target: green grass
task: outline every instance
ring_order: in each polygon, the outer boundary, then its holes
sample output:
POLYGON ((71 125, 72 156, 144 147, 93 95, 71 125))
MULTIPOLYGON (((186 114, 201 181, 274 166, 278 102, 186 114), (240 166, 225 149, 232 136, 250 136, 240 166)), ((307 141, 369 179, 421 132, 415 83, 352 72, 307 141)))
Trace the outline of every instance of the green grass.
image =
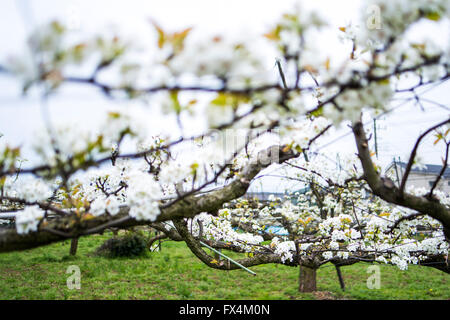
POLYGON ((241 270, 223 271, 209 268, 200 262, 187 248, 184 243, 164 242, 162 252, 149 253, 142 257, 109 259, 108 258, 89 256, 110 234, 80 238, 79 249, 76 257, 68 256, 70 241, 26 251, 0 254, 0 299, 250 299, 397 299, 450 299, 450 276, 436 269, 412 266, 406 271, 401 271, 392 266, 381 266, 381 288, 369 290, 366 285, 368 264, 358 264, 341 268, 347 287, 345 292, 341 292, 334 267, 324 266, 318 270, 318 293, 298 293, 298 269, 281 265, 268 265, 252 267, 258 276, 253 276, 241 270), (67 277, 66 271, 69 265, 79 265, 81 272, 81 290, 69 290, 66 285, 67 277))

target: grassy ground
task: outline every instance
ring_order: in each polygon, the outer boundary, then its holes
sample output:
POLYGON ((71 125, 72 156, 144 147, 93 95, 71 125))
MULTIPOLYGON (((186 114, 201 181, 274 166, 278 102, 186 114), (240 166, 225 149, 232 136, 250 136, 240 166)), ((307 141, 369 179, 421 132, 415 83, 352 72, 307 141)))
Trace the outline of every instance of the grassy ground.
POLYGON ((401 271, 392 266, 381 266, 381 288, 369 290, 366 285, 368 265, 362 263, 342 268, 347 288, 344 293, 340 289, 334 267, 323 267, 318 270, 318 293, 302 294, 297 291, 298 268, 275 265, 256 266, 251 269, 257 273, 256 278, 242 270, 230 271, 221 271, 208 268, 195 258, 183 243, 165 242, 161 252, 149 253, 145 256, 131 259, 116 258, 112 259, 89 256, 109 235, 80 238, 79 249, 76 257, 68 256, 70 241, 22 252, 0 254, 0 299, 251 299, 420 299, 450 299, 450 276, 435 269, 413 266, 407 271, 401 271), (66 271, 69 265, 79 265, 81 272, 81 290, 69 290, 66 284, 67 276, 66 271))

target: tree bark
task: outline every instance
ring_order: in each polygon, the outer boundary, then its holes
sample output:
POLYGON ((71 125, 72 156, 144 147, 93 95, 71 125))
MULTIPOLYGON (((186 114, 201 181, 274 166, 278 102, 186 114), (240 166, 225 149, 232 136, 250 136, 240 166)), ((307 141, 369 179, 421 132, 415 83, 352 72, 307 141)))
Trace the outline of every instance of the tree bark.
POLYGON ((149 239, 147 243, 148 248, 151 252, 151 248, 153 244, 157 241, 159 241, 158 245, 157 246, 157 250, 155 247, 155 251, 160 251, 161 251, 161 244, 160 240, 168 238, 168 237, 166 234, 162 233, 160 234, 155 234, 155 236, 149 239))
POLYGON ((72 238, 71 241, 70 252, 69 252, 71 256, 75 256, 77 251, 78 245, 78 238, 72 238))
POLYGON ((317 290, 316 283, 316 269, 304 266, 300 266, 299 279, 299 292, 313 292, 317 290))
MULTIPOLYGON (((221 256, 217 253, 214 253, 214 256, 217 261, 220 261, 221 260, 221 256)), ((221 252, 221 249, 218 249, 219 252, 221 252)))
POLYGON ((343 292, 344 290, 345 292, 345 284, 340 268, 340 266, 336 265, 335 266, 336 270, 340 285, 340 286, 343 292))
POLYGON ((361 162, 364 173, 364 177, 373 193, 382 199, 390 203, 402 206, 419 212, 429 216, 441 222, 444 228, 444 233, 446 237, 446 241, 450 242, 450 210, 448 206, 436 200, 430 199, 424 196, 418 196, 411 194, 405 193, 403 189, 399 188, 391 181, 386 177, 381 177, 375 168, 372 161, 368 145, 368 140, 366 136, 362 121, 355 122, 352 128, 356 143, 359 157, 361 162))
MULTIPOLYGON (((198 258, 205 264, 210 267, 215 269, 228 270, 234 270, 242 268, 235 264, 227 262, 223 259, 219 263, 214 262, 214 257, 208 254, 203 248, 199 241, 190 233, 188 229, 185 221, 180 219, 181 220, 174 220, 173 222, 178 232, 185 242, 188 247, 194 255, 198 258)), ((263 264, 276 263, 282 263, 279 255, 272 253, 265 254, 258 254, 252 257, 248 258, 238 259, 237 262, 242 265, 248 268, 254 266, 263 264)), ((210 243, 208 240, 202 239, 206 243, 210 243)), ((220 248, 217 246, 213 245, 213 247, 220 248)), ((223 248, 227 248, 225 245, 223 248)))
MULTIPOLYGON (((161 214, 157 217, 156 222, 160 222, 183 218, 191 218, 203 212, 214 213, 221 209, 223 204, 244 195, 249 187, 252 180, 264 169, 273 163, 282 163, 300 155, 290 149, 284 152, 285 146, 274 145, 259 152, 256 157, 247 164, 236 178, 221 188, 201 195, 197 193, 190 194, 181 200, 168 205, 160 205, 161 214)), ((50 221, 46 221, 45 227, 42 223, 38 231, 19 235, 15 229, 0 229, 0 252, 8 252, 29 249, 76 237, 100 233, 112 227, 124 229, 140 225, 150 225, 150 221, 134 219, 128 215, 130 208, 124 205, 116 216, 104 215, 80 222, 69 215, 50 221)))

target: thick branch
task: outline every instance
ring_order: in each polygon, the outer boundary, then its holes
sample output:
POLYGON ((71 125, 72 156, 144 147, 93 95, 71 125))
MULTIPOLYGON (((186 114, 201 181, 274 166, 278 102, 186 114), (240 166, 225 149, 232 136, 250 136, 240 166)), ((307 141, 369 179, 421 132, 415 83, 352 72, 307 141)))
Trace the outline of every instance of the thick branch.
MULTIPOLYGON (((244 195, 250 185, 251 180, 261 171, 273 163, 280 163, 298 156, 292 150, 284 151, 284 146, 273 146, 259 152, 257 156, 249 163, 231 183, 217 190, 199 195, 195 194, 189 196, 169 207, 161 208, 161 213, 157 218, 156 222, 193 217, 202 212, 215 213, 221 208, 224 203, 240 197, 244 195)), ((122 228, 126 228, 139 225, 147 225, 152 223, 148 221, 138 220, 128 217, 129 207, 124 206, 116 216, 102 215, 92 219, 79 221, 73 217, 63 217, 42 223, 37 232, 33 232, 23 235, 18 234, 15 229, 10 229, 0 230, 0 252, 4 252, 29 249, 37 247, 66 239, 69 237, 77 237, 90 234, 103 232, 103 230, 112 226, 122 228), (51 232, 48 230, 53 230, 58 232, 51 232)))
MULTIPOLYGON (((195 256, 196 256, 204 263, 208 266, 212 268, 224 270, 233 270, 241 268, 234 264, 229 263, 223 260, 219 262, 215 260, 212 256, 208 255, 203 249, 199 241, 196 240, 189 232, 185 221, 181 220, 173 220, 174 224, 177 230, 186 243, 189 248, 195 256)), ((237 262, 246 267, 249 267, 262 264, 273 263, 282 263, 279 255, 269 253, 271 254, 263 254, 255 255, 254 257, 237 260, 237 262)))
POLYGON ((433 131, 442 126, 450 122, 450 119, 446 119, 446 120, 439 123, 430 128, 420 135, 418 139, 417 139, 412 151, 401 182, 400 189, 400 190, 401 195, 404 191, 405 186, 410 172, 415 159, 418 148, 420 144, 424 137, 433 131))
POLYGON ((385 201, 415 210, 421 213, 428 215, 442 223, 444 227, 444 232, 448 241, 450 238, 450 211, 448 207, 435 200, 422 196, 417 196, 401 192, 401 190, 395 186, 393 182, 387 178, 381 177, 375 169, 373 162, 372 162, 366 136, 362 122, 358 121, 353 126, 353 132, 355 139, 359 156, 364 172, 365 178, 373 193, 385 201))
POLYGON ((448 163, 450 142, 446 143, 446 153, 442 168, 434 182, 429 192, 428 197, 429 198, 431 199, 433 197, 433 193, 434 189, 438 186, 440 180, 444 174, 447 168, 448 163))

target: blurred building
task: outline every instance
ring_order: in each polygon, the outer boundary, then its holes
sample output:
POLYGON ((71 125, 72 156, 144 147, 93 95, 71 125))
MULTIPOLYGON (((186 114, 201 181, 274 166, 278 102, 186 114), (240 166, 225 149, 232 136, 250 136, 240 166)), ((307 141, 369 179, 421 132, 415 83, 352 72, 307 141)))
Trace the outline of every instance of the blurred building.
POLYGON ((277 198, 279 198, 283 199, 286 194, 284 193, 264 192, 247 192, 243 197, 243 198, 248 199, 257 199, 260 201, 269 201, 269 197, 272 195, 277 198))
MULTIPOLYGON (((430 189, 434 183, 440 173, 442 169, 441 165, 427 164, 419 168, 416 166, 412 168, 410 172, 407 180, 406 187, 412 186, 416 187, 430 189)), ((386 169, 386 175, 399 185, 403 177, 407 164, 404 162, 397 161, 393 161, 386 169)), ((447 193, 450 193, 450 168, 446 167, 444 172, 436 188, 436 189, 447 193)))
POLYGON ((309 190, 309 187, 305 187, 300 189, 294 190, 287 192, 287 191, 282 193, 278 192, 274 192, 252 191, 248 191, 242 198, 250 200, 252 199, 256 199, 261 202, 266 202, 270 201, 269 197, 279 198, 283 200, 289 198, 292 203, 296 204, 297 202, 295 195, 302 194, 303 194, 309 190))

